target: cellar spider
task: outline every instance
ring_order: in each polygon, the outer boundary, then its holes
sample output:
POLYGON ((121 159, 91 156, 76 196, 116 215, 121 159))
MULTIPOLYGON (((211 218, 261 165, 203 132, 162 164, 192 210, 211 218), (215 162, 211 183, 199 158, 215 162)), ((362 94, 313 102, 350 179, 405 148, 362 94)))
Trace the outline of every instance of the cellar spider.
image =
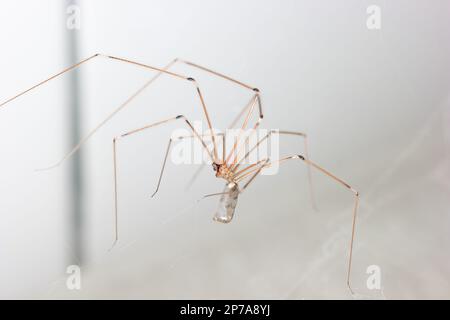
MULTIPOLYGON (((23 95, 68 72, 96 58, 103 58, 158 72, 121 104, 74 146, 70 151, 55 164, 45 169, 55 168, 78 151, 86 141, 120 111, 129 104, 158 78, 163 74, 192 84, 208 126, 212 143, 212 151, 204 140, 205 136, 196 131, 190 120, 185 115, 179 115, 132 130, 113 138, 112 143, 113 152, 114 182, 115 244, 118 239, 118 221, 117 146, 118 141, 135 134, 158 126, 178 121, 184 123, 191 132, 190 136, 179 137, 179 139, 191 138, 198 139, 210 159, 216 177, 225 181, 225 188, 223 192, 206 195, 206 197, 220 196, 219 207, 214 216, 214 220, 223 223, 229 223, 233 217, 239 195, 245 191, 262 170, 277 163, 281 163, 291 160, 299 160, 307 164, 309 181, 312 197, 311 178, 311 168, 316 169, 353 193, 354 197, 354 204, 352 214, 352 222, 347 271, 347 285, 353 295, 353 291, 350 281, 356 218, 359 200, 359 193, 346 182, 309 159, 307 149, 307 134, 300 132, 271 130, 243 155, 239 136, 228 153, 225 149, 225 134, 215 133, 199 83, 193 78, 169 71, 172 66, 177 63, 182 63, 233 83, 252 92, 252 97, 235 119, 230 128, 237 124, 240 120, 244 119, 241 129, 246 129, 253 112, 258 112, 258 118, 252 128, 253 132, 260 126, 263 116, 260 90, 254 87, 220 73, 188 61, 176 59, 163 68, 159 68, 135 61, 113 56, 101 54, 95 54, 65 69, 19 93, 11 98, 0 104, 1 108, 23 95), (305 155, 297 154, 286 156, 274 161, 267 158, 248 165, 242 169, 243 162, 259 147, 261 143, 275 133, 281 136, 297 136, 304 139, 305 155), (218 140, 220 136, 222 141, 222 158, 218 154, 218 140)), ((174 139, 170 138, 156 188, 152 197, 158 192, 162 179, 168 155, 174 139)))

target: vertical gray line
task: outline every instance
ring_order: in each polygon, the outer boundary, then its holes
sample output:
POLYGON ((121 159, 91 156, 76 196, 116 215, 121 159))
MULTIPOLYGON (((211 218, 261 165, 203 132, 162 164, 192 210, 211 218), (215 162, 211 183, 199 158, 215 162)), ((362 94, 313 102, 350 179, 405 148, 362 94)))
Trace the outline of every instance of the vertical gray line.
MULTIPOLYGON (((70 196, 69 194, 69 237, 68 241, 72 245, 73 253, 70 257, 70 263, 79 265, 83 263, 83 192, 82 188, 83 182, 83 165, 81 151, 77 151, 70 162, 69 187, 70 196)), ((68 117, 67 121, 68 125, 69 141, 70 147, 76 145, 81 138, 81 128, 80 123, 82 115, 80 101, 80 96, 81 92, 79 82, 79 70, 75 70, 68 75, 68 117)), ((68 65, 72 65, 78 62, 79 58, 79 29, 71 29, 66 26, 66 41, 68 65)), ((65 19, 68 18, 67 8, 72 5, 77 5, 77 0, 66 0, 64 9, 65 19)))

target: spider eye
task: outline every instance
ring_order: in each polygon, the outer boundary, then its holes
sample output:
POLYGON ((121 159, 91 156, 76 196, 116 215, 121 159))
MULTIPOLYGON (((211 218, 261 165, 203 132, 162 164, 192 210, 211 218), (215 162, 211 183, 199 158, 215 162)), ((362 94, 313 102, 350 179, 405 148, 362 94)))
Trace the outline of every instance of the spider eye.
POLYGON ((213 166, 212 164, 214 171, 218 171, 219 167, 219 165, 215 163, 213 163, 213 166))

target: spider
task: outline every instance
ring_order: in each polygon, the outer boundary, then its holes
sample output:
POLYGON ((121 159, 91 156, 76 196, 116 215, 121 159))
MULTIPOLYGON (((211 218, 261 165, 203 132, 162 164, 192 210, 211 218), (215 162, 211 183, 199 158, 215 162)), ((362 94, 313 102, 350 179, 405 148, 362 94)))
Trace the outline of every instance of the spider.
MULTIPOLYGON (((152 71, 156 71, 155 75, 121 104, 83 138, 63 157, 55 164, 45 169, 57 167, 76 152, 84 143, 113 117, 146 89, 163 74, 192 84, 209 129, 212 146, 212 151, 205 140, 205 136, 196 131, 191 121, 184 115, 179 115, 129 131, 112 139, 114 172, 115 244, 118 240, 118 222, 117 161, 117 147, 118 141, 130 136, 149 129, 176 121, 184 123, 191 132, 191 136, 182 136, 177 139, 193 138, 198 140, 211 161, 216 178, 224 180, 225 186, 223 192, 205 195, 204 197, 220 196, 219 207, 214 216, 214 220, 221 223, 228 223, 232 221, 236 208, 239 195, 243 193, 262 170, 277 163, 281 163, 291 160, 298 160, 307 164, 312 200, 311 175, 311 168, 315 169, 329 177, 352 192, 354 196, 354 204, 352 214, 352 222, 347 271, 347 286, 353 295, 353 291, 350 281, 356 218, 359 201, 359 193, 346 182, 309 159, 307 148, 307 136, 304 132, 276 130, 271 130, 263 137, 257 140, 256 144, 242 156, 241 137, 237 137, 229 153, 225 149, 225 134, 215 133, 199 83, 195 79, 169 70, 175 63, 182 63, 210 74, 224 79, 252 92, 252 97, 228 128, 232 128, 240 120, 244 119, 241 129, 246 129, 250 120, 250 116, 257 110, 258 117, 252 127, 252 132, 256 131, 264 118, 261 101, 261 93, 259 89, 220 73, 194 63, 180 59, 175 59, 163 68, 159 68, 135 61, 119 57, 97 53, 63 70, 19 93, 11 98, 0 104, 1 108, 23 95, 68 72, 96 58, 103 58, 137 66, 152 71), (296 154, 283 157, 275 161, 265 158, 242 168, 244 161, 257 149, 260 144, 274 134, 297 136, 304 139, 305 154, 296 154), (219 155, 217 138, 221 138, 222 146, 222 156, 219 155)), ((152 197, 158 192, 162 179, 168 155, 174 139, 170 137, 156 189, 152 197)), ((249 137, 245 137, 247 143, 249 137)))

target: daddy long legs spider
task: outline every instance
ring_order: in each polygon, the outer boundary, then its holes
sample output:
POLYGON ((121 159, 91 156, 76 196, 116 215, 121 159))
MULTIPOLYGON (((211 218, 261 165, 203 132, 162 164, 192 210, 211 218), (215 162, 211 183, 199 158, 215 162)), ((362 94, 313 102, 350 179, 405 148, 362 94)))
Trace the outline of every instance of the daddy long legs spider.
MULTIPOLYGON (((256 111, 258 116, 252 127, 253 132, 260 126, 263 116, 260 90, 254 87, 220 73, 188 61, 176 59, 163 68, 159 68, 135 61, 113 56, 101 54, 95 54, 63 70, 19 93, 11 98, 0 104, 0 109, 21 96, 74 69, 96 58, 104 58, 135 66, 157 72, 153 77, 137 90, 85 136, 63 157, 57 163, 45 169, 57 167, 76 152, 93 135, 112 118, 129 104, 163 74, 184 81, 190 82, 198 99, 208 127, 212 144, 212 151, 205 141, 205 136, 197 132, 190 120, 182 114, 132 130, 113 138, 114 189, 115 235, 115 244, 118 239, 118 222, 117 155, 117 145, 118 141, 130 136, 149 129, 172 122, 180 121, 190 130, 191 136, 179 137, 179 139, 192 138, 198 140, 211 161, 215 176, 225 182, 224 192, 209 194, 203 197, 221 196, 219 207, 213 220, 224 223, 229 223, 233 218, 238 198, 265 168, 291 160, 299 160, 307 165, 312 201, 311 174, 311 168, 315 169, 351 191, 354 197, 347 274, 347 285, 353 295, 350 280, 356 219, 359 200, 359 193, 346 182, 309 159, 307 149, 307 135, 301 132, 277 130, 272 130, 265 136, 259 139, 255 145, 242 156, 241 136, 235 141, 231 150, 227 153, 225 149, 225 134, 215 133, 199 83, 193 78, 169 70, 175 63, 182 63, 226 80, 252 92, 252 97, 235 119, 230 126, 231 128, 243 119, 242 130, 247 128, 252 114, 256 111), (300 137, 304 139, 305 153, 286 156, 273 161, 268 158, 249 164, 242 168, 243 162, 258 148, 261 143, 275 133, 281 136, 291 135, 300 137), (222 157, 218 157, 218 137, 222 137, 222 157)), ((173 141, 170 137, 156 189, 152 197, 158 192, 162 180, 167 158, 173 141)), ((248 142, 248 137, 244 140, 248 142)))

